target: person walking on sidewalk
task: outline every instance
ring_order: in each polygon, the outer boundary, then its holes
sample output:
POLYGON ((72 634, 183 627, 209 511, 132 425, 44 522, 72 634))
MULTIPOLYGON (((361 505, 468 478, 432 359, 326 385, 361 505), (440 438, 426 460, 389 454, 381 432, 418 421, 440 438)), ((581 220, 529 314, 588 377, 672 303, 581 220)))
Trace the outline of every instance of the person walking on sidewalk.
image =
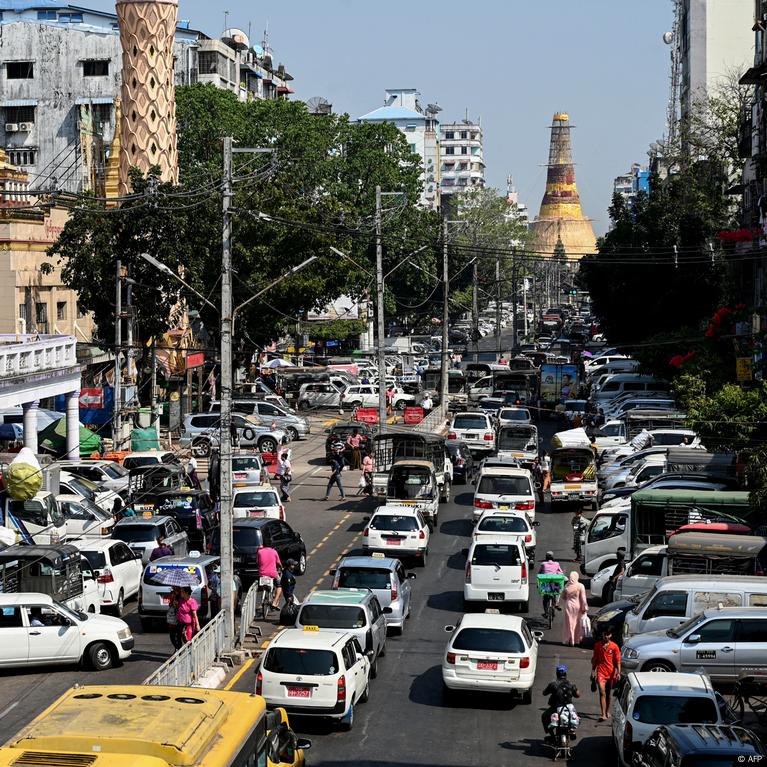
POLYGON ((592 672, 591 676, 592 688, 598 690, 601 714, 600 721, 604 721, 610 716, 610 706, 611 690, 618 680, 620 675, 621 659, 620 649, 613 640, 610 628, 604 630, 601 638, 595 643, 592 658, 592 672))
POLYGON ((341 445, 341 450, 334 450, 331 459, 331 474, 327 486, 325 496, 323 500, 328 501, 331 489, 335 483, 338 487, 341 499, 345 499, 345 492, 343 487, 341 474, 344 466, 343 449, 343 445, 341 445))
POLYGON ((292 466, 287 451, 281 454, 278 463, 278 467, 277 476, 279 477, 281 496, 282 501, 287 502, 291 502, 290 491, 290 485, 292 481, 292 466))

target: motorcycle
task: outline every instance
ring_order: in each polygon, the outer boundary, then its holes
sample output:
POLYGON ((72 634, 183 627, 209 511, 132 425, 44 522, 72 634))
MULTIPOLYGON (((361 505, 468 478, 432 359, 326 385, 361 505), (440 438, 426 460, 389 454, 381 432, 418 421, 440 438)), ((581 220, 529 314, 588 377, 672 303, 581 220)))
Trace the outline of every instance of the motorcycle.
POLYGON ((552 760, 556 761, 561 758, 569 761, 572 757, 572 743, 576 738, 576 730, 579 725, 580 720, 573 704, 570 703, 562 706, 552 713, 549 725, 549 735, 545 743, 552 748, 552 760))
POLYGON ((580 520, 580 523, 573 524, 573 548, 575 555, 576 561, 580 561, 583 541, 588 525, 584 520, 580 520))

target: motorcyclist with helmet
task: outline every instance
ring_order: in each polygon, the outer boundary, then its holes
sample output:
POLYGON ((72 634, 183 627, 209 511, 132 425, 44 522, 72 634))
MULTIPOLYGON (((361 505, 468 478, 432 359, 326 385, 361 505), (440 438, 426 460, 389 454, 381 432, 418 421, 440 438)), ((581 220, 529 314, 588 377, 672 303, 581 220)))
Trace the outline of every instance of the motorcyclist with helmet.
POLYGON ((575 684, 569 681, 567 677, 568 669, 567 665, 560 665, 556 667, 556 679, 548 684, 541 694, 548 695, 548 706, 541 716, 541 720, 545 735, 548 738, 550 734, 549 727, 551 720, 552 714, 560 710, 572 702, 573 698, 579 698, 580 694, 575 684))

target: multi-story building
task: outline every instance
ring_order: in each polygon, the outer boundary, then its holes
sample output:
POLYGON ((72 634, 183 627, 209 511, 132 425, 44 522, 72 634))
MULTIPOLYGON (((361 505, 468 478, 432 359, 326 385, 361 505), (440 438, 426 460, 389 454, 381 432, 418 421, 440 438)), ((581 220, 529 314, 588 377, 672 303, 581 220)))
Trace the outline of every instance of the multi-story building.
POLYGON ((633 163, 630 169, 627 173, 619 175, 614 180, 614 193, 620 195, 627 203, 629 208, 633 208, 638 194, 641 191, 649 193, 649 184, 650 170, 638 163, 633 163))
POLYGON ((427 207, 436 210, 440 208, 440 154, 439 123, 435 115, 441 110, 437 105, 429 104, 424 111, 417 97, 420 93, 415 89, 387 89, 384 106, 360 117, 359 122, 391 122, 404 134, 412 151, 420 156, 423 168, 420 202, 427 207))
POLYGON ((467 119, 456 123, 444 123, 440 125, 441 147, 441 194, 446 197, 457 192, 462 192, 468 189, 485 187, 485 168, 483 149, 483 134, 481 124, 467 119))
POLYGON ((529 210, 527 205, 519 200, 519 194, 513 182, 513 178, 510 174, 507 178, 507 193, 506 198, 510 209, 509 217, 517 221, 527 227, 529 223, 529 210))
MULTIPOLYGON (((115 100, 120 94, 122 58, 116 14, 65 4, 56 0, 20 0, 2 5, 0 21, 0 146, 6 150, 9 161, 28 172, 31 189, 54 187, 70 192, 93 188, 103 176, 103 158, 115 131, 115 100)), ((205 81, 233 91, 243 100, 262 98, 286 98, 292 91, 288 84, 292 78, 281 65, 273 67, 269 46, 252 46, 240 30, 227 30, 221 40, 212 39, 180 22, 175 32, 174 67, 176 86, 205 81)))

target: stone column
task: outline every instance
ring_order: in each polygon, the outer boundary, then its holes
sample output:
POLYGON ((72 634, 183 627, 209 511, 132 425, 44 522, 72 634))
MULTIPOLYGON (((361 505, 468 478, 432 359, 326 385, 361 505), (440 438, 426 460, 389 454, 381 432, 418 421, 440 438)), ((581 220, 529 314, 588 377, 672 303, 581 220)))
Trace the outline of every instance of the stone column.
POLYGON ((24 446, 30 449, 36 454, 38 453, 38 414, 39 400, 22 404, 23 414, 24 446))
POLYGON ((74 391, 66 394, 66 450, 67 458, 71 460, 80 460, 80 454, 79 415, 79 391, 74 391))

